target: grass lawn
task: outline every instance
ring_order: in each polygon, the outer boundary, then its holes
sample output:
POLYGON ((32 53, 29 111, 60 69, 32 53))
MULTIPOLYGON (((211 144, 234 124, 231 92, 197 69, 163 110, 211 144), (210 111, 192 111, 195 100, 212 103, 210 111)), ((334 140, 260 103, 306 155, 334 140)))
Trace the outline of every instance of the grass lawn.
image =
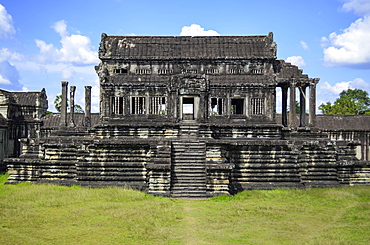
POLYGON ((245 191, 232 197, 225 196, 203 200, 174 199, 154 197, 141 192, 119 188, 111 188, 93 189, 77 187, 66 187, 51 185, 34 185, 28 184, 4 185, 7 175, 0 175, 0 244, 158 244, 370 244, 370 187, 352 187, 296 190, 292 189, 281 189, 269 191, 245 191))

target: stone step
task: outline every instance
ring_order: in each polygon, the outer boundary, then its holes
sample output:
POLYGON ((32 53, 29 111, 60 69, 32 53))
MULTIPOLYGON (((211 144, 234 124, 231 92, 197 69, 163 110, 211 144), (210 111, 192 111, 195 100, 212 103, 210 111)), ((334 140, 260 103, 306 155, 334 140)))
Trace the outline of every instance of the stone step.
POLYGON ((205 146, 199 146, 199 144, 183 144, 179 145, 173 144, 173 146, 172 150, 181 149, 196 149, 201 150, 205 148, 205 146))
POLYGON ((173 179, 178 178, 186 178, 190 179, 195 178, 206 178, 205 171, 196 171, 192 172, 186 171, 181 171, 177 172, 173 172, 172 174, 172 177, 173 179))
POLYGON ((205 163, 202 161, 188 161, 182 160, 184 161, 175 161, 171 162, 174 163, 171 165, 176 166, 183 167, 181 166, 196 167, 205 166, 205 163))
POLYGON ((187 178, 183 179, 173 178, 172 181, 171 186, 174 187, 181 187, 185 188, 187 187, 198 188, 205 187, 206 185, 206 178, 187 178), (177 181, 180 180, 182 181, 177 181))
POLYGON ((190 145, 201 146, 205 146, 205 143, 204 142, 200 142, 196 140, 192 140, 188 141, 172 141, 172 145, 176 146, 180 145, 181 146, 186 146, 190 145))
POLYGON ((179 165, 205 165, 205 159, 172 159, 172 163, 176 165, 176 164, 179 165))
POLYGON ((172 179, 172 184, 174 185, 178 184, 182 184, 187 186, 189 185, 194 186, 194 185, 196 186, 200 184, 206 183, 206 178, 199 178, 191 177, 181 176, 177 176, 172 179))
POLYGON ((180 187, 176 188, 175 187, 173 188, 172 189, 172 193, 174 194, 177 193, 175 194, 195 193, 200 193, 204 194, 206 191, 206 187, 202 188, 178 188, 180 187))
POLYGON ((172 192, 172 193, 191 192, 205 192, 207 188, 205 184, 204 186, 174 186, 171 188, 172 192))
POLYGON ((207 198, 207 194, 205 190, 204 192, 186 192, 176 193, 172 193, 171 197, 174 198, 178 198, 195 199, 202 199, 207 198))
POLYGON ((191 161, 187 160, 189 161, 183 160, 174 160, 173 162, 172 160, 172 165, 175 166, 188 166, 190 167, 195 166, 193 167, 205 166, 205 162, 203 161, 191 161))
POLYGON ((198 165, 181 165, 175 164, 177 165, 172 165, 172 171, 175 172, 179 171, 180 172, 187 172, 191 174, 191 173, 196 172, 205 172, 206 170, 205 166, 200 164, 198 165))
POLYGON ((172 154, 172 158, 193 158, 191 157, 197 158, 201 158, 199 157, 205 158, 205 154, 201 151, 174 151, 172 154))
POLYGON ((174 150, 172 154, 173 157, 181 157, 185 156, 189 157, 196 156, 194 157, 199 156, 205 157, 203 156, 205 156, 204 151, 187 150, 174 150))
POLYGON ((205 161, 203 160, 193 160, 189 159, 191 160, 181 159, 175 159, 172 162, 174 167, 175 166, 195 166, 193 167, 201 166, 205 166, 205 161))
POLYGON ((192 173, 195 172, 204 171, 207 169, 203 166, 205 165, 173 165, 173 171, 186 172, 192 173))

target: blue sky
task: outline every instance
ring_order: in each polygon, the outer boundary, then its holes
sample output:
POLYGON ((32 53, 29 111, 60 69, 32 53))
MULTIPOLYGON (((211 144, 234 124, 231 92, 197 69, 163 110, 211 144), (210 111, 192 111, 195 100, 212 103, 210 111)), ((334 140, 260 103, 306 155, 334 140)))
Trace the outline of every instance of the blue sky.
POLYGON ((91 0, 87 1, 77 0, 0 0, 0 89, 12 91, 40 91, 43 87, 47 91, 50 111, 55 111, 52 103, 56 95, 60 94, 60 81, 68 81, 70 85, 77 85, 76 102, 83 106, 84 102, 83 94, 85 85, 93 85, 93 111, 98 112, 99 91, 97 77, 93 67, 99 63, 97 52, 102 32, 112 35, 219 35, 266 35, 270 32, 274 32, 274 39, 278 47, 278 59, 283 59, 297 65, 312 78, 320 78, 317 93, 317 105, 329 101, 334 101, 342 90, 350 88, 365 89, 370 95, 370 0, 245 0, 211 1, 175 0, 171 1, 165 0, 150 1, 144 0, 91 0))

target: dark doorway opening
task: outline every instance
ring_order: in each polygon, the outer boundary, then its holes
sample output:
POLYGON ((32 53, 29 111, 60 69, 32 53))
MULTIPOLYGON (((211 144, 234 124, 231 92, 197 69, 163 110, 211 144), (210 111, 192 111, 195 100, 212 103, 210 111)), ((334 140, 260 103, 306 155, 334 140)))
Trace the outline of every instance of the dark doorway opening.
POLYGON ((231 99, 231 114, 244 114, 244 99, 231 99))
POLYGON ((182 106, 183 120, 194 120, 194 97, 189 97, 191 98, 183 98, 182 101, 182 106))

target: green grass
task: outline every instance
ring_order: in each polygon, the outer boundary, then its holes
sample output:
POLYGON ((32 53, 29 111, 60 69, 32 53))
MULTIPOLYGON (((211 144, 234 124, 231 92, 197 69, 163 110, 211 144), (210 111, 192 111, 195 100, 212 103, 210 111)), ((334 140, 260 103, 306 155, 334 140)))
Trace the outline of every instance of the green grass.
POLYGON ((353 187, 297 190, 283 189, 268 191, 245 191, 233 197, 224 196, 203 200, 174 199, 154 197, 141 192, 119 188, 88 189, 76 186, 66 187, 51 185, 34 185, 28 184, 4 185, 7 175, 0 175, 0 244, 161 244, 368 244, 370 240, 370 187, 353 187))

